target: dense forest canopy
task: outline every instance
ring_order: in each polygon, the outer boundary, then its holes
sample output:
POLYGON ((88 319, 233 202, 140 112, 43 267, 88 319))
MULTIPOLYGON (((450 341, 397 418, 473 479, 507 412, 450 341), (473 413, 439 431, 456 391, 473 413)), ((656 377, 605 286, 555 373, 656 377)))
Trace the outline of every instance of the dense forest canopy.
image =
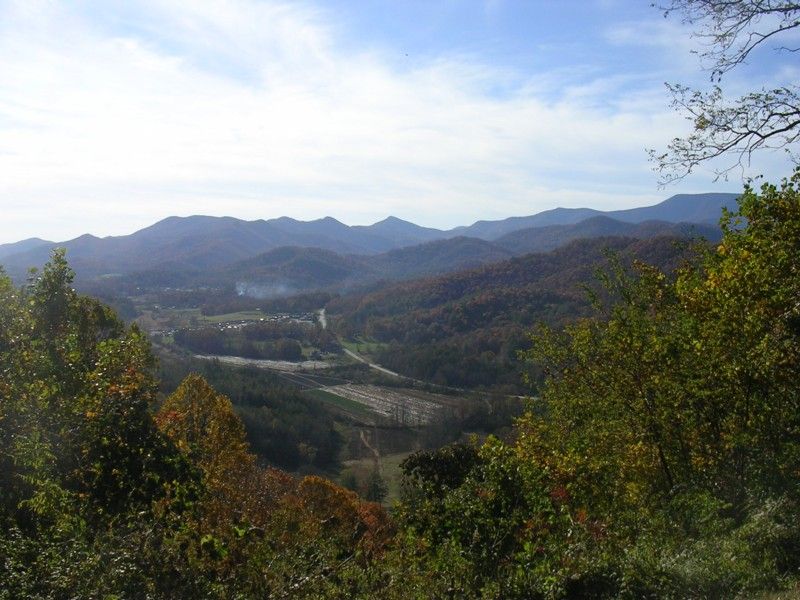
POLYGON ((430 543, 427 563, 464 597, 530 598, 535 597, 752 597, 760 590, 797 585, 800 543, 798 524, 800 393, 797 384, 800 366, 800 173, 780 187, 765 185, 759 195, 748 189, 738 213, 726 216, 723 242, 705 253, 699 266, 682 268, 673 280, 656 268, 641 263, 631 272, 621 267, 610 270, 605 280, 617 303, 596 302, 596 315, 561 330, 540 330, 526 356, 545 370, 545 385, 531 412, 517 423, 518 441, 505 445, 493 439, 478 447, 454 447, 413 457, 405 463, 410 485, 399 514, 403 527, 430 543))

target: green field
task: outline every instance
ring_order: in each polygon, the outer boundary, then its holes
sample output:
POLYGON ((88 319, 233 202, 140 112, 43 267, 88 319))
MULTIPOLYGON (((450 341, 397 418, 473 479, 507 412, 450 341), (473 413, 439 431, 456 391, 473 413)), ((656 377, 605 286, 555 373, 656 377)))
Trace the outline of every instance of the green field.
POLYGON ((342 397, 325 390, 317 389, 311 389, 304 392, 307 395, 315 399, 328 404, 332 404, 348 412, 367 417, 373 417, 376 415, 369 408, 362 404, 342 397))
POLYGON ((218 323, 232 321, 258 320, 264 318, 265 314, 258 310, 242 311, 220 315, 206 316, 200 315, 198 309, 198 319, 205 323, 218 323))
POLYGON ((354 340, 340 340, 342 346, 358 354, 373 356, 388 347, 388 344, 371 340, 364 340, 359 338, 354 340))
MULTIPOLYGON (((395 502, 400 499, 401 481, 402 482, 400 465, 402 461, 409 456, 412 452, 400 452, 381 456, 380 460, 381 472, 387 486, 388 492, 383 504, 390 506, 395 502)), ((357 459, 344 462, 345 469, 350 469, 351 471, 370 472, 374 467, 374 459, 370 458, 357 459)))

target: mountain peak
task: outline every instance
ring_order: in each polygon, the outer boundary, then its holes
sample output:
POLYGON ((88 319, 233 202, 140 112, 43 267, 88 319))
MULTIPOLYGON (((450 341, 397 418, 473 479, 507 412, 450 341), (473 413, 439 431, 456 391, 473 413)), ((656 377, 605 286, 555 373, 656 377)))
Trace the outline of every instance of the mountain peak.
POLYGON ((29 251, 36 248, 43 247, 52 247, 56 243, 36 237, 32 237, 16 242, 4 244, 0 244, 0 258, 23 252, 29 251))
POLYGON ((90 233, 86 233, 70 241, 77 242, 83 242, 98 241, 102 239, 90 233))
POLYGON ((326 216, 324 217, 311 222, 323 223, 327 224, 336 225, 344 225, 344 224, 335 218, 331 216, 326 216))
POLYGON ((391 215, 375 223, 372 225, 391 224, 412 224, 409 222, 392 215, 391 215))

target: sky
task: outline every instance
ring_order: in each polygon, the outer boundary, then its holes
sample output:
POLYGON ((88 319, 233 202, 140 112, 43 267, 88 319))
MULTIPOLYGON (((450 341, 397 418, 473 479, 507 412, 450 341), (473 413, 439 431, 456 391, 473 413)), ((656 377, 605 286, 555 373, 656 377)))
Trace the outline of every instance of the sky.
MULTIPOLYGON (((646 0, 282 0, 69 0, 0 0, 0 244, 33 236, 61 242, 87 232, 99 236, 128 234, 170 215, 227 215, 250 220, 286 216, 304 220, 332 216, 348 224, 368 224, 392 215, 427 226, 449 228, 479 220, 531 214, 558 206, 586 206, 607 210, 653 204, 675 193, 742 190, 741 177, 715 183, 713 169, 704 168, 677 184, 660 189, 645 149, 664 149, 669 140, 690 131, 690 123, 670 108, 665 82, 707 85, 709 76, 694 53, 700 43, 677 18, 667 19, 646 0)), ((786 65, 766 51, 724 80, 732 92, 786 77, 786 65)), ((758 156, 751 172, 775 181, 789 172, 784 153, 758 156)))

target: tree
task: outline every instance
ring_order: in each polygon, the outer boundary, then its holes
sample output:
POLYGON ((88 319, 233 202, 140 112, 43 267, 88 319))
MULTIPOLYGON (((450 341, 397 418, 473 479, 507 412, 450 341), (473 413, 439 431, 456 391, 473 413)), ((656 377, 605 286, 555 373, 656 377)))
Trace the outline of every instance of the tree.
POLYGON ((388 493, 388 485, 376 467, 368 477, 366 483, 366 488, 364 497, 369 501, 379 503, 384 501, 388 493))
POLYGON ((610 297, 617 299, 610 310, 568 327, 565 333, 550 332, 536 337, 528 356, 543 368, 547 378, 540 397, 538 414, 529 414, 519 424, 519 451, 547 469, 550 479, 564 487, 573 506, 584 507, 629 554, 646 563, 654 556, 662 557, 646 566, 618 565, 619 577, 659 586, 658 577, 684 582, 682 594, 701 597, 730 597, 765 584, 777 585, 785 573, 798 569, 794 551, 800 541, 800 532, 790 525, 800 511, 800 301, 800 171, 780 186, 763 185, 759 194, 746 187, 737 212, 725 216, 721 244, 704 252, 698 264, 684 267, 673 277, 641 264, 633 274, 618 270, 609 278, 610 297), (706 544, 734 549, 736 560, 706 553, 706 544), (758 541, 761 534, 777 536, 769 541, 758 541))
POLYGON ((211 548, 213 560, 220 558, 222 544, 233 534, 232 526, 241 520, 257 523, 262 516, 263 503, 256 488, 260 482, 260 475, 255 467, 255 456, 250 453, 243 424, 235 412, 229 399, 217 392, 199 375, 189 375, 165 401, 156 416, 158 427, 183 453, 191 463, 199 467, 203 474, 206 492, 201 502, 200 521, 194 526, 207 536, 205 549, 211 548))
MULTIPOLYGON (((713 85, 710 91, 697 90, 678 84, 668 85, 674 108, 685 115, 693 123, 694 131, 686 137, 673 139, 665 152, 649 151, 664 184, 687 176, 699 165, 721 157, 733 157, 733 161, 716 170, 717 177, 723 177, 739 167, 744 175, 754 152, 764 149, 784 149, 791 153, 800 137, 800 88, 793 84, 755 90, 734 100, 726 98, 720 85, 724 76, 745 62, 756 52, 774 42, 776 52, 793 54, 800 48, 781 46, 780 39, 792 41, 789 33, 800 25, 800 3, 783 0, 672 0, 665 5, 657 4, 667 16, 678 13, 684 22, 697 28, 695 35, 704 42, 707 49, 700 53, 713 85)), ((793 162, 798 163, 798 158, 792 154, 793 162)))
POLYGON ((134 327, 126 328, 107 307, 92 299, 78 295, 71 287, 73 274, 60 250, 42 270, 33 275, 27 286, 17 290, 0 271, 0 524, 0 597, 170 597, 177 588, 203 595, 182 573, 183 561, 170 543, 178 521, 197 493, 193 471, 169 441, 157 431, 149 410, 157 392, 148 340, 134 327))
POLYGON ((159 428, 196 464, 202 468, 211 488, 224 488, 236 472, 248 469, 254 462, 254 456, 250 454, 243 426, 228 398, 218 393, 199 375, 189 375, 171 396, 165 400, 156 418, 159 428))

